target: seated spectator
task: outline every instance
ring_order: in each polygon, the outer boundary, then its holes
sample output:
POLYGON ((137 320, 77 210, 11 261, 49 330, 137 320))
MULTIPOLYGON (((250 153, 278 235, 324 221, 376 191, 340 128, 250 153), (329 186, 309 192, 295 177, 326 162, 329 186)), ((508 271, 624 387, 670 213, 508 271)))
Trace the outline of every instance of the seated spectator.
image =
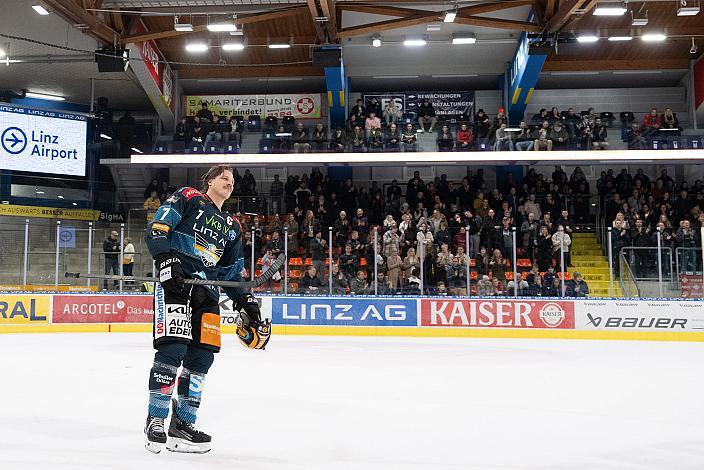
POLYGON ((584 115, 581 122, 578 126, 579 138, 579 146, 583 149, 588 149, 592 147, 593 132, 594 122, 589 119, 588 115, 584 115))
POLYGON ((340 153, 345 151, 347 147, 347 140, 344 131, 340 129, 336 129, 334 135, 330 141, 329 148, 330 151, 340 153))
POLYGON ((530 124, 533 126, 538 126, 542 125, 543 122, 549 120, 549 116, 550 117, 548 112, 545 108, 541 108, 538 113, 534 114, 531 118, 530 124))
POLYGON ((364 152, 365 150, 366 137, 364 132, 359 125, 355 125, 351 137, 350 143, 352 152, 364 152))
POLYGON ((311 147, 310 140, 307 129, 305 129, 302 122, 296 123, 296 128, 293 133, 293 143, 294 153, 306 153, 310 152, 311 147))
POLYGON ((515 295, 520 296, 525 296, 529 295, 529 285, 527 281, 523 279, 520 273, 515 272, 512 280, 508 281, 506 288, 506 292, 508 296, 513 296, 515 295), (517 287, 517 294, 515 291, 517 287))
POLYGON ((401 137, 402 149, 405 152, 415 152, 417 148, 417 135, 411 123, 408 123, 401 137))
POLYGON ((222 141, 222 134, 220 130, 220 119, 218 115, 214 115, 205 138, 205 142, 204 143, 206 147, 211 142, 218 143, 222 141))
POLYGON ((601 118, 596 118, 594 124, 592 131, 592 146, 594 150, 606 150, 610 144, 607 141, 607 135, 608 135, 606 126, 602 124, 601 118))
POLYGON ((454 139, 447 125, 443 125, 439 136, 437 140, 437 143, 439 151, 452 151, 454 146, 454 139))
POLYGON ((543 296, 548 297, 562 297, 561 292, 562 291, 561 284, 561 280, 557 277, 546 277, 543 283, 543 288, 542 292, 543 296))
POLYGON ((406 285, 404 289, 404 294, 409 295, 421 295, 421 281, 419 277, 419 268, 412 268, 408 277, 406 285))
POLYGON ((521 121, 519 125, 520 130, 515 136, 515 149, 519 151, 528 151, 532 150, 533 146, 533 140, 531 137, 531 132, 527 125, 525 121, 521 121))
POLYGON ((191 133, 192 129, 189 125, 186 117, 182 117, 176 127, 173 139, 175 141, 181 141, 186 144, 191 141, 191 133))
POLYGON ((239 148, 242 143, 242 134, 244 131, 244 123, 237 120, 236 116, 231 116, 229 121, 230 127, 230 133, 227 140, 234 142, 239 148))
POLYGON ((397 125, 402 117, 402 112, 400 108, 394 99, 390 99, 383 111, 383 117, 386 123, 389 128, 392 123, 397 125))
POLYGON ((328 140, 327 130, 324 127, 323 123, 317 122, 313 131, 311 140, 312 142, 312 150, 316 152, 324 152, 327 146, 328 140))
POLYGON ((589 288, 587 284, 580 273, 575 271, 573 274, 573 279, 566 282, 566 295, 569 297, 587 297, 589 293, 589 288))
POLYGON ((332 266, 332 295, 345 295, 349 287, 349 283, 347 277, 341 272, 339 268, 339 264, 335 263, 332 266))
POLYGON ((385 145, 386 151, 400 151, 401 136, 396 123, 392 122, 388 127, 386 136, 385 141, 385 145))
POLYGON ((368 138, 370 136, 372 129, 381 129, 381 122, 373 110, 366 119, 365 122, 365 130, 368 138))
POLYGON ((306 271, 305 275, 301 279, 299 283, 300 292, 303 294, 314 294, 318 293, 324 286, 323 282, 317 275, 317 269, 313 266, 309 266, 306 271))
POLYGON ((195 117, 199 120, 200 120, 204 119, 208 121, 212 121, 213 120, 213 116, 212 112, 208 109, 208 105, 206 102, 202 102, 201 104, 201 108, 202 109, 197 112, 195 117))
POLYGON ((456 134, 456 149, 462 151, 467 151, 471 150, 474 140, 473 134, 471 130, 466 123, 462 123, 459 130, 456 134))
POLYGON ((291 142, 291 134, 285 131, 284 126, 279 126, 275 135, 276 139, 274 140, 273 147, 274 151, 278 153, 289 153, 292 147, 291 142))
POLYGON ((143 207, 147 212, 146 217, 147 221, 151 221, 155 214, 157 210, 158 210, 162 203, 158 196, 157 190, 153 190, 151 193, 149 198, 144 201, 143 207))
POLYGON ((156 178, 155 177, 145 189, 144 192, 144 197, 145 199, 149 198, 152 194, 152 191, 154 191, 158 194, 161 190, 161 186, 156 178))
POLYGON ((363 269, 358 269, 355 277, 351 279, 349 287, 350 289, 350 294, 355 295, 366 295, 369 291, 368 289, 369 287, 366 281, 367 275, 366 271, 363 269))
POLYGON ((384 137, 383 133, 381 129, 377 127, 370 129, 368 136, 368 150, 371 152, 382 152, 384 143, 384 137))
POLYGON ((506 150, 513 151, 514 149, 511 133, 506 132, 507 124, 503 121, 496 130, 494 147, 494 151, 501 151, 506 150))
POLYGON ((647 147, 647 142, 643 134, 642 127, 638 123, 634 122, 628 130, 626 136, 628 145, 628 149, 633 150, 645 150, 647 147))
POLYGON ((536 132, 536 137, 533 143, 533 150, 538 151, 544 148, 548 151, 551 151, 553 146, 553 142, 550 138, 549 121, 543 121, 542 126, 536 132))
POLYGON ((663 129, 676 129, 679 131, 670 133, 673 136, 679 136, 681 132, 681 128, 679 126, 679 122, 676 113, 673 113, 672 109, 668 107, 665 111, 661 116, 661 124, 663 129))
POLYGON ((446 278, 448 288, 459 287, 466 287, 467 265, 468 259, 463 246, 459 246, 457 249, 457 255, 450 257, 450 264, 446 268, 446 278))
POLYGON ((659 130, 662 125, 661 117, 658 113, 656 108, 652 108, 650 113, 645 116, 643 122, 642 130, 642 134, 645 139, 651 139, 659 135, 659 130))
POLYGON ((482 275, 482 277, 478 280, 477 285, 477 296, 482 297, 489 297, 494 295, 494 288, 492 283, 488 275, 482 275))
POLYGON ((422 134, 425 130, 425 125, 429 123, 430 127, 429 131, 430 133, 434 132, 435 125, 437 124, 437 119, 436 114, 432 105, 428 99, 423 99, 418 109, 418 123, 419 125, 418 132, 422 134))
MULTIPOLYGON (((219 118, 218 124, 217 126, 222 138, 221 141, 226 142, 230 140, 230 136, 233 132, 232 119, 233 121, 234 116, 229 120, 224 116, 219 118)), ((234 120, 235 125, 237 120, 234 120)))
POLYGON ((560 150, 565 150, 569 142, 569 135, 567 131, 563 126, 561 121, 555 121, 553 127, 549 133, 549 139, 553 144, 553 149, 560 150))
POLYGON ((551 126, 552 126, 557 122, 561 122, 562 118, 559 111, 557 107, 552 107, 551 111, 549 112, 547 120, 549 121, 551 126))
POLYGON ((581 120, 580 116, 576 114, 574 108, 570 107, 564 117, 563 121, 564 125, 567 130, 569 137, 571 146, 576 145, 578 134, 578 125, 580 124, 581 120))
POLYGON ((369 292, 373 294, 375 291, 376 286, 376 295, 390 295, 393 293, 388 279, 385 272, 382 270, 377 270, 377 277, 373 283, 368 288, 369 292))

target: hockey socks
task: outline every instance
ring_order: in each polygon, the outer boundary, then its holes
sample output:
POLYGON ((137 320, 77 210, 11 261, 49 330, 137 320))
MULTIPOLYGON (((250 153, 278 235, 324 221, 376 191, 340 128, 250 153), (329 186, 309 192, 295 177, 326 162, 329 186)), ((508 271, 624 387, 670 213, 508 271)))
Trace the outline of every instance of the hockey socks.
POLYGON ((206 374, 193 371, 184 367, 178 381, 178 401, 176 405, 175 411, 180 420, 189 424, 195 424, 198 409, 200 405, 201 397, 206 374))
POLYGON ((178 368, 169 364, 155 361, 150 372, 149 385, 149 401, 148 412, 150 416, 164 418, 168 416, 170 400, 173 392, 178 368))

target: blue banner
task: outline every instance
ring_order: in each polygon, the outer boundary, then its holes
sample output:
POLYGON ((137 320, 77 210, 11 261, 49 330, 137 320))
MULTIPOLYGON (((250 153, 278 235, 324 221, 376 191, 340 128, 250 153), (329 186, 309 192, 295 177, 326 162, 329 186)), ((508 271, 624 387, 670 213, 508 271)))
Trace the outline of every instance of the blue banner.
POLYGON ((438 119, 460 118, 463 114, 474 120, 475 95, 474 91, 440 91, 436 92, 420 91, 406 91, 404 92, 363 93, 362 97, 365 107, 371 103, 371 99, 375 98, 379 101, 382 111, 390 101, 395 101, 402 113, 417 113, 418 108, 423 100, 427 99, 432 105, 438 119))
POLYGON ((76 248, 76 236, 75 227, 61 226, 59 230, 59 236, 60 240, 58 245, 63 248, 76 248))
POLYGON ((272 301, 272 322, 276 324, 309 325, 375 326, 417 326, 417 300, 391 297, 384 298, 314 297, 274 297, 272 301))

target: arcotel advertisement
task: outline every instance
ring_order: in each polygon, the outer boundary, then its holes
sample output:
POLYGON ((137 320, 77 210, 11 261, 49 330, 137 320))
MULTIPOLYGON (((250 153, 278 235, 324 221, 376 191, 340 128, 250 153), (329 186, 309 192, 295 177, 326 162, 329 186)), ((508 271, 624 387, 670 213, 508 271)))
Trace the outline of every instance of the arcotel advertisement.
POLYGON ((153 313, 153 300, 151 296, 133 295, 93 295, 89 296, 79 295, 53 295, 53 323, 148 323, 152 321, 153 313))
POLYGON ((85 176, 86 163, 87 118, 82 115, 61 111, 52 111, 0 103, 0 169, 58 174, 63 175, 85 176))
POLYGON ((456 327, 513 328, 529 328, 574 329, 575 323, 574 302, 566 301, 498 300, 480 299, 421 299, 421 326, 456 327))

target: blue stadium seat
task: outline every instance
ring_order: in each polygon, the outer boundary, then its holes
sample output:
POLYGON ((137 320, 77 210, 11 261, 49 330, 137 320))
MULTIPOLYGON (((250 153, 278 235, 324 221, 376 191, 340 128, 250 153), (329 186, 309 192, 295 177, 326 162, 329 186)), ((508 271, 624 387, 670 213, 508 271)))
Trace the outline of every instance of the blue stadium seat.
POLYGON ((206 145, 205 152, 205 153, 210 154, 214 154, 221 153, 221 147, 220 143, 216 142, 210 142, 206 145))
POLYGON ((184 153, 185 149, 185 142, 180 140, 176 141, 174 141, 172 145, 172 153, 176 154, 180 154, 184 153))
POLYGON ((258 115, 251 115, 248 117, 247 126, 247 130, 249 131, 253 131, 257 132, 261 130, 261 117, 258 115))
POLYGON ((409 123, 410 123, 412 124, 416 122, 415 113, 404 113, 403 112, 401 121, 404 126, 409 123))
POLYGON ((266 129, 275 130, 278 126, 278 119, 274 116, 267 116, 264 121, 263 127, 266 129))
POLYGON ((194 142, 190 143, 188 148, 185 153, 194 154, 199 154, 203 153, 203 147, 201 143, 197 142, 194 142))
POLYGON ((294 130, 296 125, 295 118, 292 116, 286 116, 282 118, 282 126, 283 124, 285 130, 289 132, 293 131, 294 130))
POLYGON ((228 154, 235 154, 239 153, 239 149, 237 145, 231 142, 227 142, 223 147, 223 153, 228 154))
POLYGON ((155 145, 153 153, 156 154, 167 154, 169 153, 168 144, 165 142, 159 142, 155 145))
POLYGON ((259 145, 259 153, 266 154, 270 154, 274 152, 273 145, 274 141, 270 139, 261 139, 259 145))

